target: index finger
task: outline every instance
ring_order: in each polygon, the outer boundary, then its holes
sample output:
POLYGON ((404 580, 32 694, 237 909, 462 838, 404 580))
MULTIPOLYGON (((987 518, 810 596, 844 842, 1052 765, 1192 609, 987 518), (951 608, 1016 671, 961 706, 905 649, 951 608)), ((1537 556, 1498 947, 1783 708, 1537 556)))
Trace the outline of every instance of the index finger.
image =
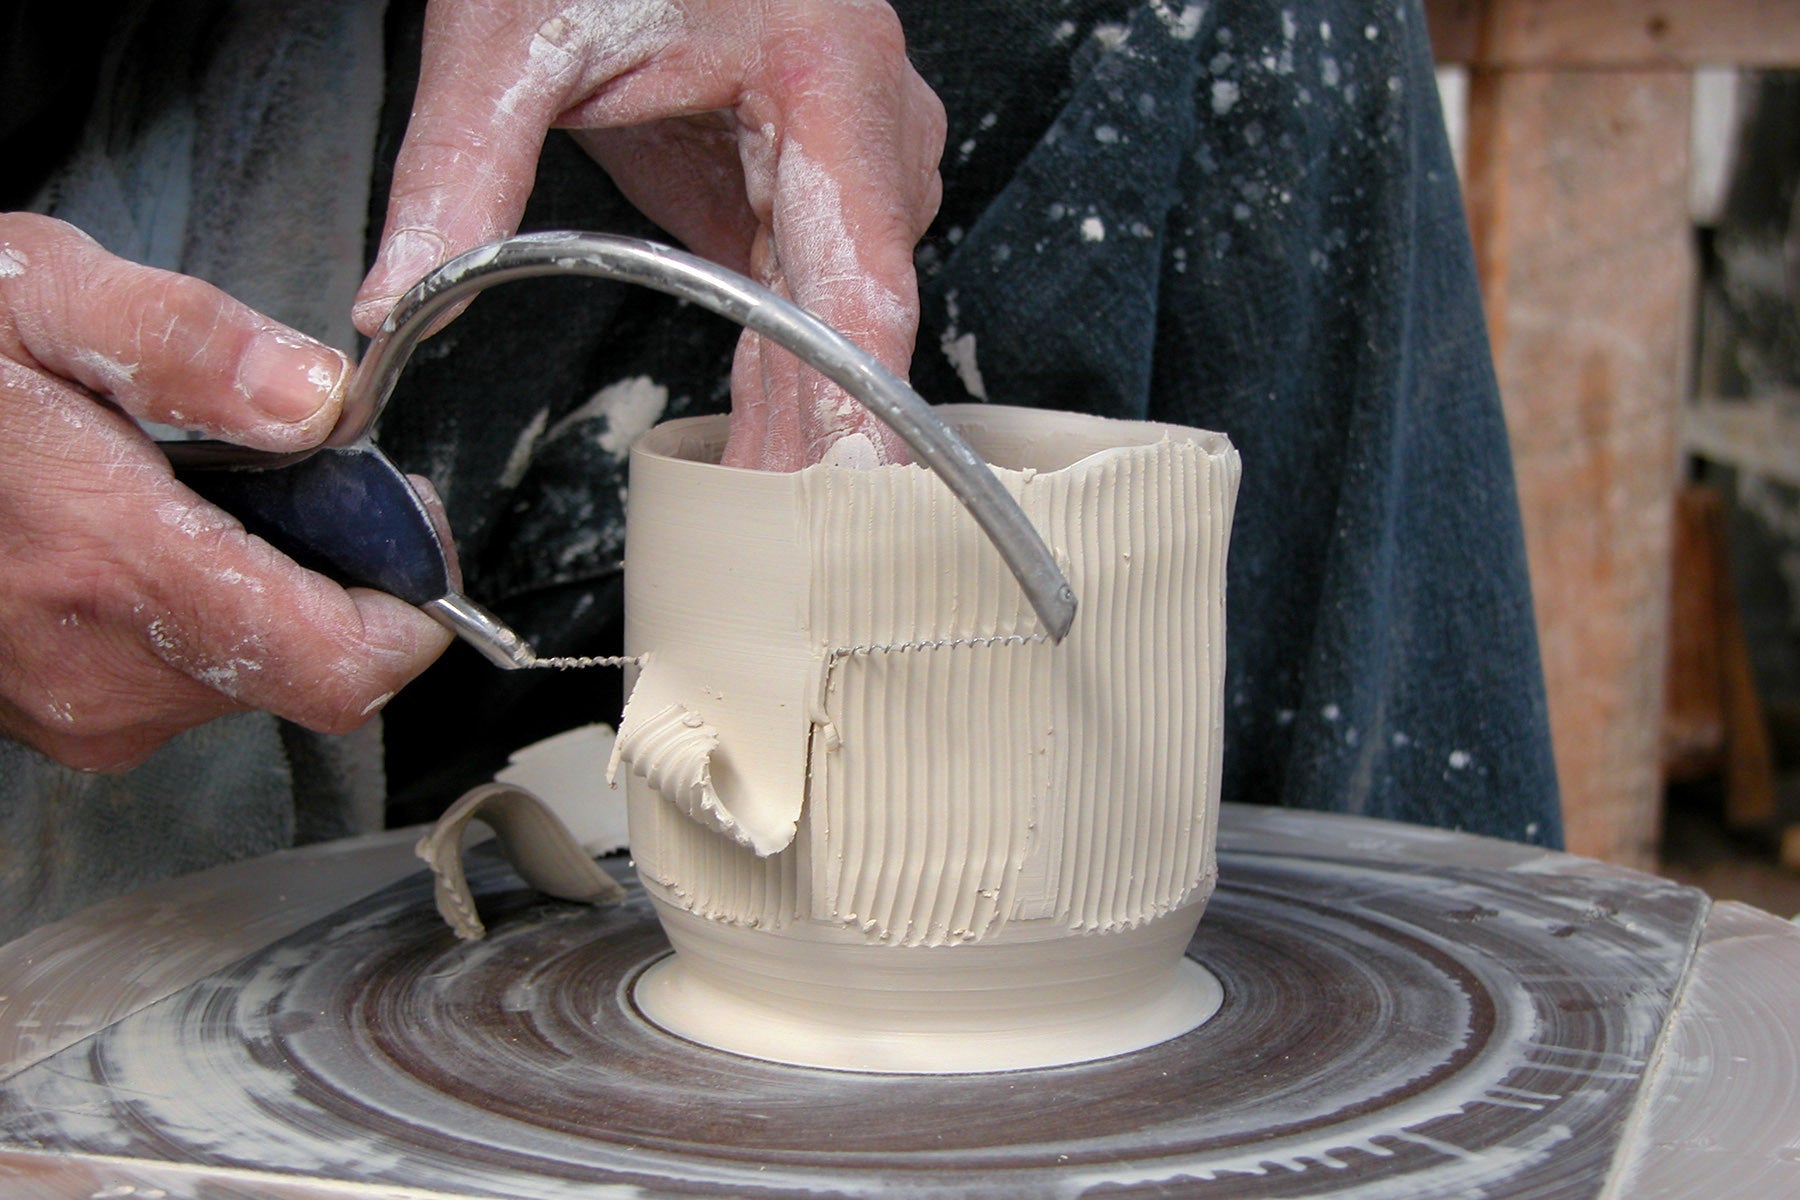
POLYGON ((516 231, 532 186, 544 137, 561 112, 608 72, 629 69, 641 55, 653 54, 665 41, 655 28, 637 30, 616 5, 538 3, 432 3, 427 11, 420 79, 411 118, 397 158, 380 249, 352 310, 359 330, 372 336, 401 294, 450 257, 516 231))
MULTIPOLYGON (((746 176, 752 206, 771 233, 754 257, 764 279, 850 337, 903 379, 908 375, 920 315, 913 250, 936 213, 942 192, 938 167, 945 131, 943 105, 910 65, 897 19, 871 21, 864 11, 853 30, 832 22, 785 32, 777 39, 766 72, 739 112, 758 134, 745 140, 746 176)), ((794 374, 767 362, 771 348, 762 348, 766 386, 796 389, 805 461, 816 462, 846 437, 867 436, 876 461, 906 461, 906 452, 896 437, 859 403, 809 370, 794 374)), ((750 403, 774 404, 773 396, 751 397, 750 403)))

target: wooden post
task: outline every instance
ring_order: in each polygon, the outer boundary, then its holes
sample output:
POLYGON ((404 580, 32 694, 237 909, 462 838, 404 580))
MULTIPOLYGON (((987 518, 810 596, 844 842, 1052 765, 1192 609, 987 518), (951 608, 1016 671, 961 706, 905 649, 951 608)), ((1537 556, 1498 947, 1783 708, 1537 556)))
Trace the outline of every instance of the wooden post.
MULTIPOLYGON (((1669 589, 1669 560, 1684 352, 1694 267, 1686 200, 1691 76, 1681 69, 1515 65, 1518 21, 1552 12, 1585 22, 1591 8, 1536 0, 1465 0, 1433 10, 1457 9, 1471 67, 1467 192, 1497 369, 1515 454, 1570 850, 1643 869, 1655 866, 1661 812, 1659 746, 1669 589), (1490 47, 1514 47, 1495 62, 1490 47)), ((1570 44, 1530 27, 1560 52, 1570 44)), ((1644 5, 1604 4, 1617 15, 1644 5)))

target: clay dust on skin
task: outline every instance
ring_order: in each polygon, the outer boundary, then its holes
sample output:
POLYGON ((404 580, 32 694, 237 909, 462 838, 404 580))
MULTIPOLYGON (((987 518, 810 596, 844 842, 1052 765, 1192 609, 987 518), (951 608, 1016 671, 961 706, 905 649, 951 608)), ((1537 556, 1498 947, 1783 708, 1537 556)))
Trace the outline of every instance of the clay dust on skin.
MULTIPOLYGON (((836 179, 799 147, 790 144, 781 150, 776 168, 779 192, 790 199, 775 209, 775 238, 784 251, 780 270, 794 298, 855 340, 866 342, 868 335, 912 326, 917 311, 867 271, 857 251, 857 241, 846 219, 841 191, 836 179)), ((802 414, 809 461, 818 461, 840 439, 861 433, 863 442, 843 449, 833 461, 841 465, 872 466, 901 461, 882 439, 868 437, 866 427, 874 420, 867 410, 837 386, 817 380, 804 400, 812 411, 802 414)))
POLYGON ((787 251, 782 264, 784 276, 802 304, 815 301, 828 290, 835 295, 852 294, 849 311, 863 318, 858 324, 868 328, 901 327, 912 315, 912 307, 870 274, 857 254, 857 240, 847 223, 841 191, 836 179, 797 145, 788 145, 781 151, 777 168, 783 194, 804 199, 802 203, 789 204, 777 217, 777 238, 787 251))
POLYGON ((553 110, 580 102, 609 81, 640 66, 673 43, 684 29, 683 13, 667 0, 593 0, 569 6, 540 24, 527 47, 525 69, 518 80, 495 100, 496 113, 511 118, 522 105, 545 112, 546 120, 555 114, 553 110))
POLYGON ((120 361, 92 348, 79 348, 69 352, 67 358, 76 371, 81 382, 128 405, 136 404, 145 395, 135 382, 141 364, 120 361))
MULTIPOLYGON (((531 184, 502 177, 498 166, 483 154, 465 166, 463 149, 443 145, 425 166, 414 160, 409 144, 395 181, 392 223, 370 277, 377 289, 354 305, 358 327, 378 328, 401 293, 453 256, 452 235, 460 247, 490 241, 509 233, 508 218, 496 214, 523 210, 522 194, 531 184), (414 177, 426 169, 433 173, 429 187, 419 187, 414 177)), ((681 9, 666 0, 593 0, 569 5, 539 24, 525 47, 515 82, 494 98, 495 125, 509 128, 522 123, 537 125, 532 135, 540 135, 564 110, 580 104, 617 77, 639 67, 679 38, 685 23, 681 9)), ((486 150, 490 142, 482 134, 459 129, 456 135, 471 152, 486 150)))

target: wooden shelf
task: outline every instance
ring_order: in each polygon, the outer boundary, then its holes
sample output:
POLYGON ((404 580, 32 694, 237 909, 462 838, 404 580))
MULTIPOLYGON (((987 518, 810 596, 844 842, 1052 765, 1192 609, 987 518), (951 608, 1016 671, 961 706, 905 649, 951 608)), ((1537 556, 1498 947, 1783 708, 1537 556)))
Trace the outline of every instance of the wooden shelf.
POLYGON ((1632 70, 1683 69, 1722 64, 1755 67, 1790 67, 1800 63, 1800 7, 1791 0, 1425 0, 1435 50, 1440 61, 1501 70, 1632 70))

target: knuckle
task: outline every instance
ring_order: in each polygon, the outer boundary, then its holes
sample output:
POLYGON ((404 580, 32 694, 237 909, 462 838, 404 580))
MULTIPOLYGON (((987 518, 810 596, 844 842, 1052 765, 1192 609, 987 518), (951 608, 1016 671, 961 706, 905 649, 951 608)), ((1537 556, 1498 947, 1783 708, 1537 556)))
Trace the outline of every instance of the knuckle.
POLYGON ((121 340, 136 359, 157 376, 188 369, 221 371, 231 363, 252 331, 231 320, 236 303, 209 283, 199 279, 146 268, 134 268, 126 275, 118 292, 121 300, 121 340))
POLYGON ((15 212, 0 212, 0 239, 18 242, 48 250, 60 243, 69 242, 88 243, 92 240, 74 226, 55 218, 35 213, 15 212))

